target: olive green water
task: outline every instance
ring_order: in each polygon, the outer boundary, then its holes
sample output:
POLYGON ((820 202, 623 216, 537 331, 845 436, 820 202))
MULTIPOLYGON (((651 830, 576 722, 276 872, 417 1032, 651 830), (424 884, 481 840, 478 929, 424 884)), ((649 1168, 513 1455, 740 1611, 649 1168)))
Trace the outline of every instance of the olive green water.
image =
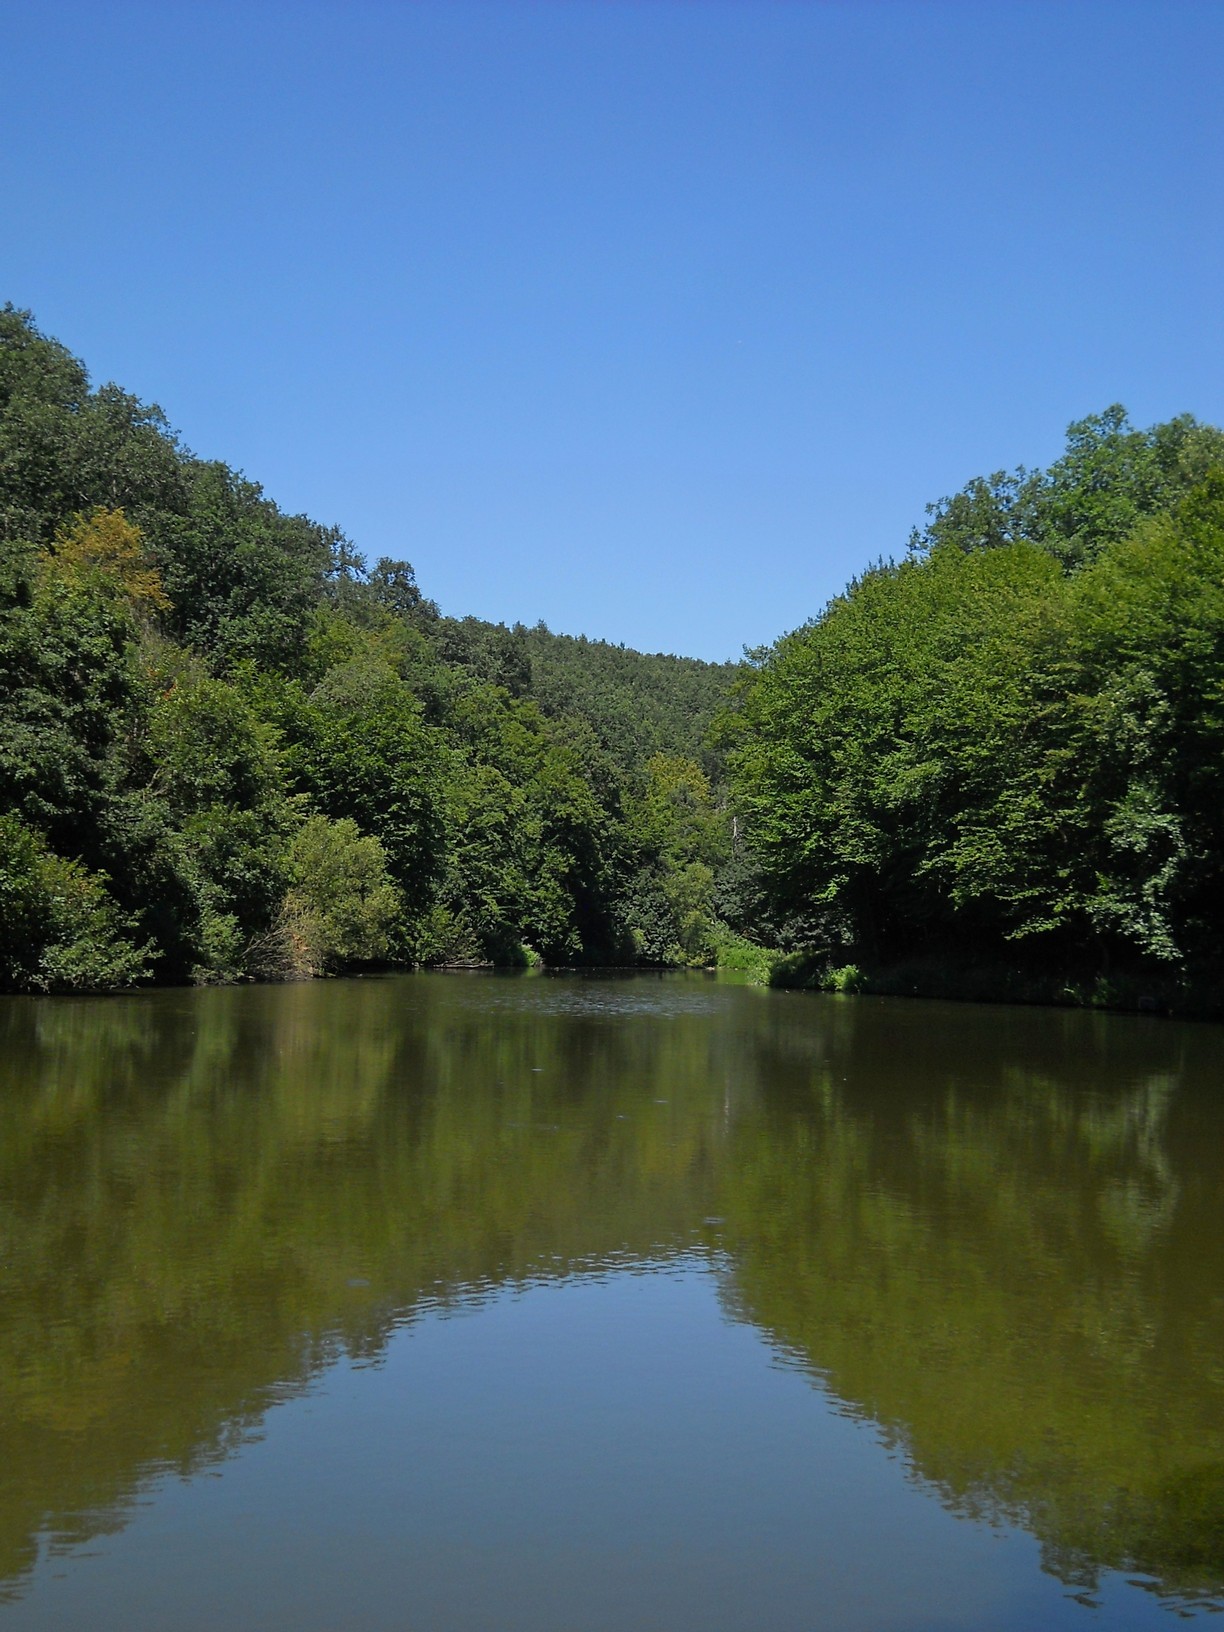
POLYGON ((1224 1028, 1071 1013, 770 993, 696 977, 420 977, 0 1005, 0 1628, 160 1629, 668 1629, 1147 1627, 1213 1611, 1224 1593, 1224 1028))

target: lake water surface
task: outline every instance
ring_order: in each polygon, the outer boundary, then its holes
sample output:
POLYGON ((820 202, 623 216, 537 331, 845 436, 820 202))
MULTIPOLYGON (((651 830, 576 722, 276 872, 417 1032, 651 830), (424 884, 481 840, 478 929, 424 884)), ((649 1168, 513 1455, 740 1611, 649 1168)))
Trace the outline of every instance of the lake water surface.
POLYGON ((1224 1028, 1072 1013, 766 992, 702 976, 410 976, 287 986, 0 1003, 0 1628, 102 1632, 848 1632, 1165 1627, 1224 1605, 1224 1028))

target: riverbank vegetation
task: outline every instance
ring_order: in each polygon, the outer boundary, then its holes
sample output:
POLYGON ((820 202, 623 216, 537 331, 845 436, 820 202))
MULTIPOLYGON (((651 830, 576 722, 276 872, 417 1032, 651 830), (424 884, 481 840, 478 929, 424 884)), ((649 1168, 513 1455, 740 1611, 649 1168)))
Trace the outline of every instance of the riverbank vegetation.
POLYGON ((283 513, 251 480, 185 449, 159 411, 110 385, 92 391, 83 365, 11 307, 0 314, 0 988, 37 991, 312 974, 364 963, 688 963, 712 961, 720 928, 715 890, 732 860, 731 827, 708 730, 737 669, 525 629, 441 616, 404 561, 365 562, 339 530, 283 513))
POLYGON ((285 514, 246 476, 189 452, 159 411, 111 385, 92 390, 83 365, 11 306, 0 313, 0 989, 38 991, 303 975, 367 964, 719 964, 785 985, 1216 1009, 1224 949, 1224 434, 1185 417, 1140 432, 1118 407, 1071 427, 1065 454, 1046 471, 998 473, 935 505, 902 560, 873 566, 813 620, 740 666, 638 653, 600 641, 441 615, 404 560, 366 561, 339 529, 285 514))
POLYGON ((731 729, 735 792, 758 859, 777 936, 792 954, 776 975, 803 985, 827 982, 831 968, 852 965, 860 989, 1218 1007, 1224 893, 1224 435, 1185 417, 1140 433, 1115 409, 1071 428, 1065 456, 1046 472, 994 476, 937 505, 903 561, 871 568, 815 619, 759 656, 731 729))

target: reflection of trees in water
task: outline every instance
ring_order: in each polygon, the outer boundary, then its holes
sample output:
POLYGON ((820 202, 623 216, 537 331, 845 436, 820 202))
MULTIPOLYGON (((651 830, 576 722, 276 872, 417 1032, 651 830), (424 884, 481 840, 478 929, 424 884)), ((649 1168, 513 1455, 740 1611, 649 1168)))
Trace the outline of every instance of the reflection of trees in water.
POLYGON ((1073 1014, 818 999, 676 984, 657 989, 694 995, 654 1012, 609 989, 431 978, 5 1005, 0 1043, 15 1083, 0 1103, 0 1216, 5 1284, 0 1330, 0 1457, 15 1474, 0 1501, 0 1573, 20 1575, 44 1529, 73 1540, 122 1520, 122 1503, 151 1469, 190 1467, 222 1453, 337 1353, 376 1355, 395 1321, 502 1285, 669 1253, 703 1238, 703 1220, 722 1214, 729 1303, 908 1450, 912 1466, 961 1511, 1017 1516, 1042 1538, 1051 1567, 1078 1581, 1102 1563, 1148 1568, 1181 1586, 1224 1576, 1222 1250, 1216 1031, 1073 1014))
POLYGON ((922 1006, 844 1004, 811 1068, 807 1120, 783 1074, 765 1067, 759 1116, 739 1123, 725 1169, 731 1304, 906 1449, 911 1467, 960 1512, 1022 1521, 1042 1539, 1047 1566, 1069 1581, 1090 1584, 1102 1565, 1150 1571, 1176 1591, 1224 1586, 1224 1245, 1221 1240, 1224 1107, 1218 1094, 1218 1033, 1044 1013, 948 1012, 949 1027, 914 1025, 922 1006), (993 1050, 985 1031, 1000 1025, 993 1050))
POLYGON ((686 1103, 721 1067, 705 1016, 621 1025, 612 1017, 538 1018, 530 1008, 501 1007, 490 1026, 478 983, 432 979, 151 995, 104 1002, 7 1005, 1 1044, 17 1084, 0 1103, 0 1215, 7 1291, 0 1323, 0 1459, 11 1472, 0 1500, 0 1572, 11 1576, 29 1565, 40 1529, 74 1540, 98 1531, 139 1477, 158 1467, 188 1469, 239 1439, 271 1401, 291 1393, 337 1353, 376 1354, 391 1327, 424 1303, 442 1307, 499 1285, 677 1250, 707 1214, 722 1124, 686 1103))

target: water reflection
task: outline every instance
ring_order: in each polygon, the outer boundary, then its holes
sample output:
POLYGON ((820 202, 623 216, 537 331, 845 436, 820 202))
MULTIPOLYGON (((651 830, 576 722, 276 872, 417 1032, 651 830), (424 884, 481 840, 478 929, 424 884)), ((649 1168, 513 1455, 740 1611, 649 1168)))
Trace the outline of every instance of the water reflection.
POLYGON ((1019 1521, 1040 1538, 1047 1568, 1087 1591, 1103 1566, 1141 1571, 1183 1603, 1224 1586, 1224 1117, 1219 1029, 1059 1013, 782 996, 688 979, 408 979, 153 995, 98 1001, 6 1002, 0 1013, 0 1461, 0 1576, 19 1593, 43 1534, 67 1545, 121 1524, 141 1481, 154 1469, 192 1470, 228 1451, 338 1353, 376 1358, 395 1325, 504 1287, 705 1253, 719 1269, 725 1305, 902 1448, 912 1471, 958 1512, 1019 1521))
POLYGON ((741 1125, 723 1178, 737 1307, 904 1447, 915 1469, 963 1513, 1024 1522, 1042 1541, 1046 1566, 1065 1580, 1091 1587, 1102 1565, 1149 1572, 1179 1594, 1217 1590, 1224 1574, 1224 1206, 1217 1033, 1082 1016, 942 1010, 943 1027, 919 1005, 844 1005, 824 1020, 818 1058, 786 1075, 784 1055, 803 1043, 792 1033, 775 1066, 762 1069, 757 1115, 741 1125))

